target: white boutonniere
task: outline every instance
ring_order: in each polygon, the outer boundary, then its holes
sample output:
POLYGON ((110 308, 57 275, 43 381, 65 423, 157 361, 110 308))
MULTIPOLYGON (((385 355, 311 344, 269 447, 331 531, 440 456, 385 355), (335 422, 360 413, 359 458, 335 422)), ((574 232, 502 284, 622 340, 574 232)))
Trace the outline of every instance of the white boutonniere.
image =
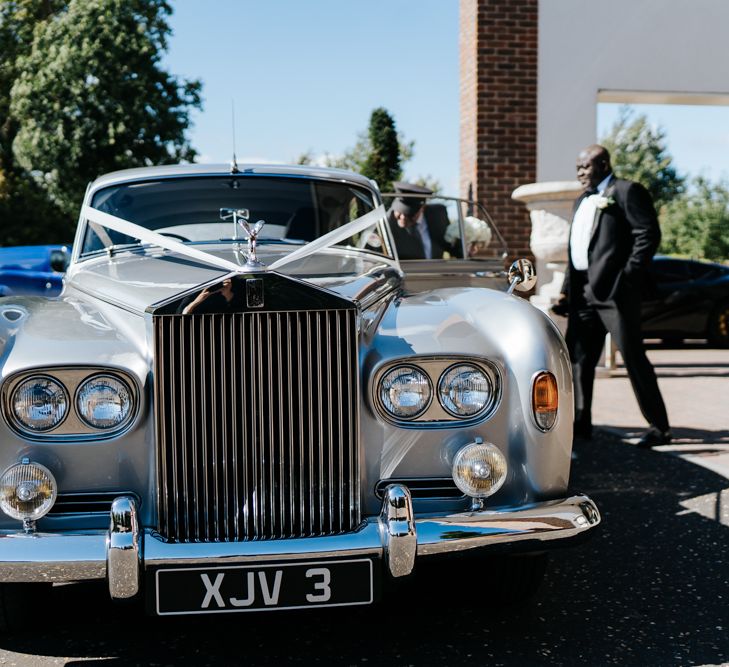
POLYGON ((610 196, 597 196, 595 200, 595 205, 597 209, 602 210, 606 209, 609 206, 613 205, 615 202, 614 198, 610 196))

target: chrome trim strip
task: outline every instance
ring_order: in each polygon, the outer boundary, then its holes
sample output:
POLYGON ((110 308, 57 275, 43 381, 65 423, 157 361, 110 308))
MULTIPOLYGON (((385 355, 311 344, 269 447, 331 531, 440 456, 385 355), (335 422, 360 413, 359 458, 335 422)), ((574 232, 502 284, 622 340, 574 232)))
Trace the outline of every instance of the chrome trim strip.
MULTIPOLYGON (((143 310, 136 309, 128 304, 116 299, 114 299, 105 295, 102 297, 97 293, 83 286, 73 283, 71 286, 73 290, 80 292, 87 296, 118 308, 132 315, 143 318, 145 314, 143 310)), ((85 261, 89 261, 88 256, 85 261)), ((69 277, 67 272, 67 274, 67 280, 69 277)))
MULTIPOLYGON (((247 526, 248 512, 247 506, 242 506, 248 493, 247 481, 245 473, 241 474, 239 468, 243 464, 238 454, 242 455, 236 446, 238 433, 242 431, 246 418, 239 410, 234 410, 233 421, 233 429, 234 437, 231 443, 233 451, 234 481, 235 507, 242 507, 241 513, 235 512, 234 524, 235 528, 235 534, 238 539, 244 534, 247 526)), ((245 368, 245 354, 235 342, 244 339, 245 331, 245 323, 243 319, 233 317, 233 322, 231 344, 233 348, 233 368, 245 368)), ((234 405, 246 405, 246 389, 243 385, 240 389, 240 397, 234 388, 232 395, 234 405)), ((232 388, 236 387, 233 372, 229 375, 232 388)))
POLYGON ((255 459, 257 482, 256 487, 260 489, 258 512, 258 526, 257 535, 265 535, 269 518, 268 512, 270 501, 270 492, 268 480, 268 469, 265 463, 271 461, 272 452, 268 452, 267 448, 270 444, 270 436, 272 435, 266 422, 266 414, 270 412, 266 409, 269 405, 267 397, 267 390, 272 380, 271 370, 263 367, 267 360, 264 352, 270 352, 270 347, 264 339, 264 318, 257 313, 248 313, 256 322, 255 348, 256 355, 255 366, 258 374, 255 389, 257 397, 257 429, 256 439, 258 443, 257 455, 255 459))
MULTIPOLYGON (((192 482, 195 510, 193 514, 195 534, 199 535, 202 531, 202 526, 201 521, 202 511, 197 511, 201 506, 201 495, 199 485, 199 476, 198 472, 202 467, 200 463, 198 454, 200 450, 198 439, 198 421, 202 423, 198 410, 192 410, 191 416, 192 434, 192 451, 193 467, 192 482)), ((190 324, 190 349, 194 351, 198 350, 198 341, 197 322, 194 318, 190 324)), ((192 389, 193 391, 202 384, 203 379, 197 368, 197 364, 191 364, 192 368, 193 385, 192 389)), ((204 345, 201 339, 199 345, 200 349, 204 350, 204 345)), ((189 515, 189 506, 186 506, 185 511, 189 515)))
MULTIPOLYGON (((313 418, 315 413, 312 406, 313 402, 313 392, 311 387, 313 374, 311 356, 305 354, 307 363, 307 378, 309 385, 307 393, 308 396, 306 417, 305 421, 308 425, 308 434, 307 443, 308 447, 305 450, 305 454, 308 460, 309 480, 309 513, 310 523, 308 529, 309 534, 314 532, 313 518, 315 505, 314 488, 315 482, 313 462, 313 444, 315 437, 313 422, 313 418)), ((306 325, 306 340, 311 342, 311 318, 314 313, 304 313, 306 325)))
POLYGON ((359 530, 344 535, 255 541, 195 543, 167 543, 147 533, 144 542, 144 564, 145 568, 191 564, 227 565, 265 560, 279 562, 325 558, 336 556, 367 556, 378 560, 382 555, 382 544, 379 522, 373 519, 364 524, 359 530))
POLYGON ((112 503, 109 534, 107 540, 107 572, 110 596, 114 599, 122 599, 134 597, 140 590, 141 555, 140 534, 138 521, 136 503, 131 497, 123 496, 115 499, 112 503))
MULTIPOLYGON (((298 396, 298 417, 299 449, 298 468, 302 471, 299 487, 299 500, 298 504, 300 524, 303 528, 305 524, 305 498, 306 494, 305 489, 305 465, 304 461, 306 438, 304 424, 305 406, 304 391, 295 392, 298 396)), ((301 320, 302 314, 296 313, 297 364, 299 383, 303 388, 302 373, 304 368, 303 355, 302 329, 301 320)), ((311 507, 311 503, 307 506, 311 507)))
MULTIPOLYGON (((277 453, 279 462, 277 479, 280 529, 281 534, 285 536, 284 529, 286 522, 286 491, 284 483, 286 471, 286 453, 287 445, 283 437, 279 437, 277 445, 277 453)), ((276 342, 275 347, 277 358, 277 366, 279 375, 283 376, 283 345, 281 333, 283 325, 281 313, 276 313, 276 342)), ((276 399, 279 405, 278 420, 278 430, 279 434, 291 433, 284 428, 284 414, 286 404, 283 395, 283 383, 279 383, 276 399)), ((284 316, 287 325, 289 316, 284 316)), ((290 345, 286 349, 290 352, 290 345)), ((285 440, 289 440, 288 436, 285 440)))
MULTIPOLYGON (((344 451, 344 435, 343 431, 344 413, 342 401, 335 395, 331 395, 332 402, 336 402, 338 406, 337 433, 335 438, 337 449, 337 462, 338 466, 337 473, 338 479, 345 480, 343 467, 344 451)), ((343 485, 339 483, 337 491, 337 513, 338 521, 337 530, 339 531, 343 529, 345 509, 343 494, 343 485)), ((343 368, 342 357, 342 345, 336 345, 336 377, 343 377, 342 372, 343 368)), ((336 312, 336 331, 339 332, 342 328, 340 322, 340 313, 336 312)), ((348 339, 345 336, 345 344, 348 339)), ((331 387, 330 391, 335 391, 331 387)))
POLYGON ((580 534, 599 525, 601 521, 600 514, 594 502, 588 496, 576 495, 565 499, 538 503, 526 508, 514 510, 487 510, 416 519, 418 539, 418 557, 508 543, 512 544, 527 541, 545 542, 576 537, 580 534))
POLYGON ((353 417, 349 421, 350 434, 349 441, 354 442, 355 446, 350 457, 349 479, 350 483, 350 506, 351 510, 350 525, 356 525, 360 518, 361 478, 360 472, 360 461, 364 459, 362 450, 364 446, 364 438, 359 439, 360 409, 360 376, 358 363, 359 351, 356 323, 348 319, 347 324, 347 361, 349 365, 349 370, 348 374, 349 382, 346 382, 348 403, 353 406, 353 417))
POLYGON ((413 519, 413 511, 412 502, 409 490, 403 485, 392 484, 388 486, 385 490, 383 503, 380 516, 380 521, 383 539, 384 557, 390 575, 396 578, 408 575, 413 571, 417 548, 417 541, 416 528, 413 519))
MULTIPOLYGON (((289 509, 289 525, 293 527, 296 523, 296 507, 295 478, 294 474, 295 466, 295 454, 296 444, 295 439, 292 435, 295 431, 293 401, 287 401, 288 409, 286 417, 286 431, 289 435, 288 439, 288 496, 287 500, 289 509)), ((294 370, 292 345, 287 345, 286 350, 286 364, 287 376, 291 385, 293 385, 294 370)), ((286 336, 290 341, 292 338, 292 322, 291 318, 287 318, 286 323, 286 336)), ((290 531, 287 537, 291 537, 294 531, 290 531)))
POLYGON ((324 438, 320 435, 326 433, 323 422, 323 413, 322 406, 326 403, 322 394, 323 386, 321 369, 322 349, 322 344, 320 332, 320 322, 321 318, 320 313, 314 313, 314 327, 317 333, 316 337, 317 363, 316 367, 318 408, 317 413, 319 439, 317 468, 318 472, 318 476, 317 480, 319 489, 318 513, 319 521, 319 533, 323 533, 325 529, 324 520, 324 486, 322 482, 324 477, 323 465, 324 465, 324 438))
POLYGON ((85 580, 104 579, 106 575, 106 530, 69 533, 29 533, 19 532, 0 534, 0 583, 20 582, 68 582, 85 580))
MULTIPOLYGON (((515 552, 546 549, 562 540, 578 538, 600 524, 600 515, 593 501, 585 495, 576 495, 565 499, 538 503, 526 508, 459 513, 450 515, 421 517, 413 520, 413 529, 417 536, 416 558, 478 548, 504 547, 515 552)), ((383 556, 386 545, 382 532, 405 533, 403 547, 389 540, 389 563, 405 563, 404 568, 394 567, 395 572, 406 570, 409 562, 409 537, 411 525, 407 518, 408 511, 406 498, 396 486, 394 507, 386 512, 394 521, 388 529, 382 518, 370 518, 355 531, 340 535, 259 541, 166 543, 150 530, 138 532, 139 547, 144 568, 199 563, 207 565, 253 562, 263 559, 281 561, 321 558, 332 556, 365 556, 377 559, 383 556), (400 554, 405 561, 398 560, 394 554, 400 554)), ((106 546, 109 533, 101 530, 73 533, 0 533, 0 582, 64 582, 106 578, 106 546)), ((130 513, 122 512, 117 525, 133 526, 130 513)), ((132 569, 130 553, 123 553, 130 573, 132 569)), ((119 535, 134 536, 134 530, 119 535)), ((115 573, 109 580, 120 581, 115 573)), ((120 497, 126 503, 130 498, 120 497)))
MULTIPOLYGON (((332 393, 332 382, 325 382, 326 388, 326 404, 332 407, 326 413, 327 424, 326 422, 327 443, 326 462, 327 469, 326 473, 329 480, 335 479, 333 464, 334 448, 336 439, 334 435, 333 420, 333 411, 336 409, 341 409, 341 403, 334 400, 332 393)), ((330 318, 323 318, 323 325, 325 329, 326 368, 332 370, 332 344, 331 337, 330 318)), ((340 483, 337 489, 330 488, 328 494, 328 525, 325 527, 328 532, 337 532, 334 523, 334 497, 338 490, 342 488, 340 483)), ((335 310, 332 317, 337 318, 338 314, 335 310)))

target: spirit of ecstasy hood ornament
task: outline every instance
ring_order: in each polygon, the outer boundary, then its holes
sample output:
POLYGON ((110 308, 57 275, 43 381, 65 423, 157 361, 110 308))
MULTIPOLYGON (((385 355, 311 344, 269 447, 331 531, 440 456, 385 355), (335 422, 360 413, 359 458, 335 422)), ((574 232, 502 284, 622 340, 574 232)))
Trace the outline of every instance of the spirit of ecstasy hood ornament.
POLYGON ((240 225, 246 233, 248 241, 248 247, 247 260, 245 266, 249 268, 261 268, 265 265, 258 261, 256 254, 257 237, 265 223, 264 219, 253 223, 249 222, 250 214, 249 209, 242 209, 220 208, 220 217, 223 221, 232 219, 236 228, 236 239, 237 237, 237 226, 240 225))

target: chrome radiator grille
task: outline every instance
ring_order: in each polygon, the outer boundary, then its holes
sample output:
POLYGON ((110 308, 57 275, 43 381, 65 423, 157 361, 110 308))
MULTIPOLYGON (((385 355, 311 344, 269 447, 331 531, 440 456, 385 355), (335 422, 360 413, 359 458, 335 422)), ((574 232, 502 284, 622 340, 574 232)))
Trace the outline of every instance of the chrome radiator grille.
POLYGON ((229 541, 329 535, 354 530, 360 523, 358 443, 357 439, 358 385, 355 310, 154 316, 155 346, 155 387, 158 453, 158 530, 163 537, 175 541, 229 541))

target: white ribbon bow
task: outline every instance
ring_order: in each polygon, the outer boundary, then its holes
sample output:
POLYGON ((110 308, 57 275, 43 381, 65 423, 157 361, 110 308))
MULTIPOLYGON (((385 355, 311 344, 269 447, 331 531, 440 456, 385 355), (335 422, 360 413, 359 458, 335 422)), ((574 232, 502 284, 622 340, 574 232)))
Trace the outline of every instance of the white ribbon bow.
MULTIPOLYGON (((89 206, 84 206, 81 215, 91 222, 113 230, 146 243, 155 245, 230 272, 247 273, 251 271, 250 267, 245 267, 207 252, 195 248, 119 217, 106 213, 89 206)), ((380 204, 376 209, 340 227, 335 229, 272 263, 267 269, 275 270, 293 261, 302 259, 318 251, 329 247, 369 227, 385 216, 385 208, 380 204)))

